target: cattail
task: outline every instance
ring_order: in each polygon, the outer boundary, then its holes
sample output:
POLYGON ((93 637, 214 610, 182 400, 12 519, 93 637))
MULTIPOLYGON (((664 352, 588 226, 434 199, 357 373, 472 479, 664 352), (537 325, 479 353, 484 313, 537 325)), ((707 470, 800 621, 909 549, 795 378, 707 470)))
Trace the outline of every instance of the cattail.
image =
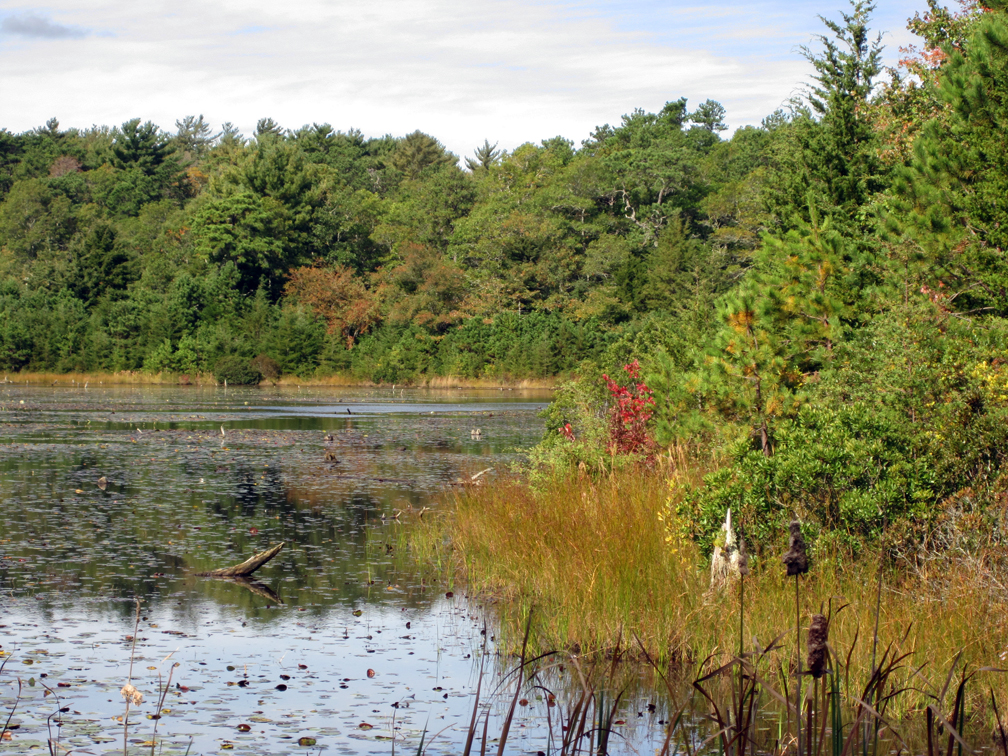
POLYGON ((725 521, 715 540, 712 554, 711 567, 711 588, 722 586, 730 579, 733 566, 732 559, 735 541, 734 533, 731 523, 731 510, 728 509, 725 521))
POLYGON ((783 560, 789 577, 808 573, 808 560, 805 541, 798 521, 794 520, 789 524, 790 536, 790 543, 788 552, 784 555, 783 560))
POLYGON ((121 694, 126 701, 136 706, 140 705, 143 700, 143 694, 136 689, 132 684, 128 683, 121 689, 121 694))
POLYGON ((802 756, 801 719, 802 704, 801 689, 800 600, 799 576, 808 572, 808 561, 805 542, 801 530, 800 524, 796 519, 789 524, 790 542, 788 551, 784 556, 782 561, 786 567, 788 577, 795 576, 796 647, 796 653, 797 671, 795 708, 797 713, 796 723, 797 756, 802 756))
POLYGON ((829 626, 827 617, 821 614, 816 614, 812 617, 807 640, 808 651, 807 660, 808 671, 814 678, 819 679, 825 674, 826 669, 829 626))
POLYGON ((738 544, 738 549, 732 554, 731 563, 734 570, 741 576, 750 574, 749 561, 744 539, 739 535, 738 544))

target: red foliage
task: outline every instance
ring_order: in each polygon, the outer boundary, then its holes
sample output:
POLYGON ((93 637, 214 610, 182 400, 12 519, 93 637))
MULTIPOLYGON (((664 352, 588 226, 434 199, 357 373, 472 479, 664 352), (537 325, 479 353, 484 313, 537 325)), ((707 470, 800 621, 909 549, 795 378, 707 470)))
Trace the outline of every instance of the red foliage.
POLYGON ((616 453, 631 453, 642 454, 650 458, 655 454, 656 445, 647 428, 647 424, 652 416, 655 403, 650 388, 641 380, 639 363, 635 360, 624 366, 630 380, 629 385, 621 385, 606 375, 602 375, 615 405, 610 409, 609 442, 610 449, 616 453))

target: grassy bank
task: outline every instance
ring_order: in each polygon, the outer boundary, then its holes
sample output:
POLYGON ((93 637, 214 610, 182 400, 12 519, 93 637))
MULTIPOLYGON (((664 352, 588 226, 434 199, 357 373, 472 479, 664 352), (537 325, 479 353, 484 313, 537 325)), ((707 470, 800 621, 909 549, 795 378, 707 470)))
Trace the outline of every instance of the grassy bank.
POLYGON ((392 384, 358 379, 346 374, 337 374, 324 377, 303 378, 296 376, 284 376, 277 381, 276 385, 287 386, 295 385, 304 386, 349 386, 354 387, 395 386, 399 388, 454 389, 499 389, 532 390, 552 390, 560 380, 556 378, 530 379, 515 379, 498 377, 481 379, 452 376, 422 376, 418 379, 392 384))
POLYGON ((87 384, 91 386, 108 385, 212 385, 216 382, 210 374, 187 376, 170 373, 149 373, 141 371, 122 371, 113 373, 97 372, 74 372, 64 373, 42 372, 20 372, 3 374, 7 383, 26 385, 50 385, 71 386, 87 384))
MULTIPOLYGON (((213 374, 206 373, 191 375, 167 372, 151 373, 140 371, 122 371, 113 373, 89 372, 56 373, 48 372, 13 372, 4 374, 7 383, 26 385, 74 385, 87 383, 92 386, 105 385, 192 385, 196 386, 217 385, 213 374)), ((488 378, 484 379, 471 379, 452 376, 431 376, 395 385, 402 388, 552 390, 559 380, 555 378, 533 379, 488 378)), ((330 376, 303 378, 296 376, 284 376, 274 382, 264 380, 260 385, 268 386, 371 387, 383 385, 346 374, 335 374, 330 376)))
MULTIPOLYGON (((724 660, 739 649, 739 586, 737 580, 725 589, 710 589, 709 561, 692 542, 675 538, 676 522, 669 522, 668 503, 672 490, 669 475, 628 470, 598 479, 574 475, 533 489, 518 479, 457 491, 436 516, 423 524, 415 541, 419 553, 472 593, 497 599, 504 622, 516 638, 529 607, 537 607, 533 642, 539 649, 564 648, 588 652, 609 650, 619 639, 638 637, 649 653, 689 669, 712 653, 724 660)), ((983 555, 949 561, 927 573, 890 564, 883 567, 877 655, 891 644, 894 651, 911 653, 910 666, 925 665, 919 674, 939 688, 956 653, 971 667, 997 666, 1008 645, 1008 604, 983 555)), ((800 580, 803 635, 813 614, 834 607, 829 640, 836 652, 850 658, 850 674, 866 680, 872 667, 876 599, 880 572, 878 558, 852 559, 844 554, 812 554, 812 570, 800 580)), ((784 541, 752 559, 752 574, 745 579, 743 639, 747 652, 785 633, 779 662, 787 666, 794 653, 795 598, 793 578, 786 579, 780 557, 787 545, 784 541)))

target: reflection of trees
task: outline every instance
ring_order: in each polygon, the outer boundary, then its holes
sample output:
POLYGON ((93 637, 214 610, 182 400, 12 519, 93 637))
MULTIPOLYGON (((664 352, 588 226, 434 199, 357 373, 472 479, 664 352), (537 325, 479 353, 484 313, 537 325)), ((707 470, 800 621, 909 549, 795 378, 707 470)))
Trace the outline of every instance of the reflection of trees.
MULTIPOLYGON (((128 421, 120 404, 109 429, 32 425, 31 435, 42 429, 47 443, 16 449, 0 458, 0 498, 5 504, 0 530, 0 576, 0 587, 22 595, 37 593, 56 604, 107 598, 126 622, 131 620, 134 595, 184 613, 197 593, 253 616, 265 611, 263 596, 229 585, 199 587, 190 574, 228 565, 282 539, 290 547, 256 577, 292 604, 318 604, 310 612, 369 601, 423 606, 426 602, 404 544, 405 523, 382 523, 381 515, 430 504, 430 492, 459 475, 468 463, 468 418, 399 416, 381 418, 325 416, 228 419, 226 445, 221 443, 219 414, 230 410, 192 404, 193 390, 171 408, 171 421, 158 413, 161 392, 139 392, 128 421), (333 431, 340 464, 324 463, 322 431, 333 431), (94 484, 103 473, 110 479, 104 494, 94 484)), ((238 404, 258 393, 235 393, 238 404)))
MULTIPOLYGON (((13 508, 0 524, 5 560, 0 561, 0 581, 6 590, 38 592, 57 603, 108 597, 115 614, 128 623, 132 615, 132 596, 141 596, 150 608, 193 592, 196 582, 187 574, 233 563, 235 555, 247 555, 268 543, 285 540, 291 549, 263 570, 264 590, 279 592, 295 603, 320 605, 310 611, 325 612, 334 605, 345 607, 366 600, 386 601, 388 583, 399 586, 394 601, 416 606, 427 602, 422 592, 413 587, 410 564, 396 534, 404 525, 382 525, 381 515, 411 504, 419 509, 426 496, 389 487, 376 495, 359 490, 335 499, 330 491, 290 487, 274 457, 265 468, 241 459, 229 463, 227 494, 205 499, 206 491, 181 490, 185 481, 182 466, 165 464, 155 455, 156 462, 138 468, 129 488, 154 492, 143 498, 90 491, 13 508), (396 544, 389 555, 384 544, 396 544)), ((256 617, 265 608, 264 595, 225 586, 199 591, 256 617)), ((6 473, 20 466, 26 473, 14 487, 9 484, 17 475, 8 475, 1 484, 7 501, 28 500, 33 496, 30 470, 38 465, 38 459, 0 462, 6 473)), ((68 477, 78 474, 76 459, 51 459, 48 477, 59 478, 54 487, 66 495, 68 477)), ((100 466, 99 455, 87 468, 100 466)))
MULTIPOLYGON (((233 473, 234 485, 231 500, 237 504, 243 516, 252 518, 258 510, 271 515, 290 515, 296 510, 290 505, 280 470, 276 466, 256 468, 243 464, 236 464, 233 473)), ((229 498, 225 497, 222 501, 227 502, 229 498)))

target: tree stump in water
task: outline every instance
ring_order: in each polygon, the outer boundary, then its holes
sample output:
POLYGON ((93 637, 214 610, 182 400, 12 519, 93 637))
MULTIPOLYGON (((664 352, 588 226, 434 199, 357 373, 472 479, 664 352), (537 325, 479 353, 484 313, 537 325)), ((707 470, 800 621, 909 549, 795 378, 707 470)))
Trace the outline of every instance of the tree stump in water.
POLYGON ((248 577, 260 567, 269 561, 280 552, 284 545, 284 541, 265 551, 254 555, 243 563, 230 567, 207 572, 197 573, 198 576, 207 577, 248 577))

